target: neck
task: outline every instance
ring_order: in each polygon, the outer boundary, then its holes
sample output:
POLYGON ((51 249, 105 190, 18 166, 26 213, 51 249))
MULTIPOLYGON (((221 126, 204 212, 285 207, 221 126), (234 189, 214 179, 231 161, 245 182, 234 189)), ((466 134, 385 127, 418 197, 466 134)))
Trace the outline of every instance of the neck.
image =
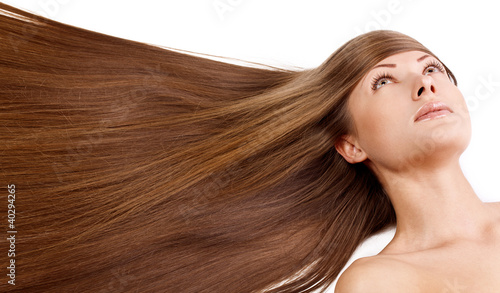
POLYGON ((491 216, 490 209, 478 197, 464 175, 457 160, 438 167, 413 169, 403 172, 382 172, 381 182, 389 196, 396 212, 397 220, 396 234, 392 242, 400 244, 407 248, 409 247, 413 250, 419 250, 434 247, 439 247, 460 239, 477 240, 484 236, 486 230, 491 222, 491 216))

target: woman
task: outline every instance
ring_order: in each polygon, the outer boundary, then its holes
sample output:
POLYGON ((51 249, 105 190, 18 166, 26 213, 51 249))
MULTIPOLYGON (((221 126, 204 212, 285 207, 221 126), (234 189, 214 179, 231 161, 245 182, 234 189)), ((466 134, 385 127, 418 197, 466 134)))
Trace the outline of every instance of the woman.
MULTIPOLYGON (((494 204, 482 205, 475 197, 455 162, 468 141, 469 119, 451 71, 415 39, 390 31, 378 31, 359 36, 342 46, 317 68, 301 71, 237 66, 96 33, 44 19, 0 3, 0 94, 1 181, 4 186, 15 186, 16 234, 15 255, 2 263, 15 262, 14 285, 2 281, 0 289, 21 292, 305 292, 326 288, 335 280, 358 245, 369 236, 397 224, 397 236, 380 255, 355 262, 339 279, 338 292, 401 290, 400 283, 376 284, 388 274, 419 284, 407 290, 442 291, 448 278, 462 276, 448 267, 463 268, 449 261, 452 256, 472 255, 470 239, 491 257, 480 262, 494 268, 494 237, 486 238, 479 228, 497 227, 494 204), (415 120, 420 106, 438 99, 450 108, 415 120), (437 259, 429 252, 443 244, 449 242, 437 259), (438 218, 435 206, 444 209, 448 218, 438 218), (467 233, 458 242, 458 228, 467 227, 467 233), (458 217, 466 203, 468 218, 458 217), (443 193, 450 185, 461 193, 443 193), (388 106, 386 100, 396 95, 399 99, 388 106), (424 271, 441 282, 433 284, 424 271), (450 196, 457 197, 453 205, 448 204, 450 196), (451 221, 463 219, 468 226, 451 221), (422 253, 412 261, 415 251, 422 253)), ((481 284, 483 290, 500 288, 490 279, 481 284)))
POLYGON ((350 164, 363 163, 377 176, 390 199, 397 216, 396 234, 390 243, 376 256, 356 260, 339 279, 336 292, 497 292, 500 288, 500 282, 497 277, 500 273, 500 203, 484 203, 479 199, 463 174, 458 159, 469 143, 471 126, 465 101, 459 90, 448 77, 446 69, 434 56, 420 51, 409 51, 387 57, 371 69, 354 88, 347 103, 355 126, 353 131, 346 135, 335 145, 338 151, 350 164))

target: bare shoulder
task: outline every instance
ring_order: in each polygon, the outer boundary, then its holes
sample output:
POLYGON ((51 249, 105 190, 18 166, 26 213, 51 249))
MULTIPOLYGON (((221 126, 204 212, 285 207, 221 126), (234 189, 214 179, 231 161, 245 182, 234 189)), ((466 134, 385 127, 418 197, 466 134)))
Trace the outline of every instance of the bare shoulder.
POLYGON ((390 258, 375 256, 356 259, 343 273, 339 278, 335 289, 335 293, 356 293, 360 292, 367 293, 374 292, 372 293, 381 292, 387 293, 398 292, 406 292, 410 293, 419 292, 423 289, 415 270, 412 266, 400 261, 390 258))

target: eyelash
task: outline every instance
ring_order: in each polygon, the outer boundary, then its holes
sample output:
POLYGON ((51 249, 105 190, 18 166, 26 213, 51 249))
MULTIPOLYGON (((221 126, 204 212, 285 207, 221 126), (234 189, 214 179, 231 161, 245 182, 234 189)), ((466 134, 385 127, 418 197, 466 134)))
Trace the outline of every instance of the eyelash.
MULTIPOLYGON (((394 78, 391 74, 387 73, 380 73, 372 79, 371 88, 374 91, 378 90, 377 89, 378 82, 384 79, 391 80, 393 82, 394 78)), ((443 65, 435 60, 431 60, 433 61, 428 62, 425 67, 424 72, 430 67, 434 67, 440 72, 445 72, 445 69, 443 65)))

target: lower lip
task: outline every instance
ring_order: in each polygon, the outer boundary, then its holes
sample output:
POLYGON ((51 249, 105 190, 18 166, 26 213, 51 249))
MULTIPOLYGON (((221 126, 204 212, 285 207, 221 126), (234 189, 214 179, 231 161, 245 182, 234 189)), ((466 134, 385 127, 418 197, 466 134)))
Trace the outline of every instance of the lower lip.
POLYGON ((435 119, 447 116, 449 113, 450 115, 450 111, 446 110, 440 110, 438 111, 431 112, 419 117, 415 122, 416 122, 435 119))

